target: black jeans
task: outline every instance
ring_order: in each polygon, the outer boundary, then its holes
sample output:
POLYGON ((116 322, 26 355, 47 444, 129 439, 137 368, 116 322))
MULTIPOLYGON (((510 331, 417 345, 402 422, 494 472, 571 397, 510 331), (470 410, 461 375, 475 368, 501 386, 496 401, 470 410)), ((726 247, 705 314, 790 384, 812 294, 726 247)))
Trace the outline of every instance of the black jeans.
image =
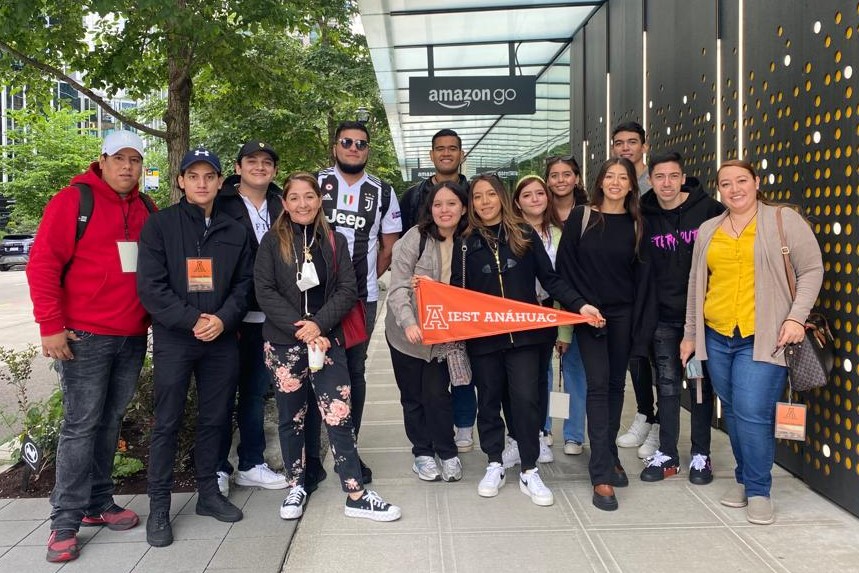
POLYGON ((587 325, 576 326, 576 337, 580 350, 587 378, 587 390, 586 411, 588 435, 591 448, 591 456, 589 462, 589 474, 593 485, 610 484, 614 467, 620 464, 616 442, 623 405, 625 380, 631 343, 632 306, 604 307, 600 309, 607 326, 600 330, 587 325))
POLYGON ((450 382, 446 363, 433 359, 428 362, 420 358, 413 357, 400 352, 389 344, 390 355, 396 381, 399 389, 406 435, 413 445, 412 452, 414 456, 430 456, 437 455, 442 461, 457 456, 457 449, 454 443, 452 399, 449 389, 450 382))
MULTIPOLYGON (((549 399, 549 369, 555 345, 553 341, 553 343, 540 346, 539 367, 540 368, 539 375, 540 377, 538 391, 538 408, 542 420, 546 420, 548 415, 549 399)), ((518 441, 513 424, 511 423, 512 417, 510 398, 509 392, 505 392, 502 401, 502 409, 507 426, 507 431, 510 436, 518 441)))
MULTIPOLYGON (((360 428, 366 396, 365 363, 370 340, 345 350, 348 371, 352 389, 352 417, 356 439, 360 428)), ((321 424, 322 420, 318 413, 312 410, 307 414, 305 442, 308 457, 319 458, 321 445, 320 438, 321 424)), ((376 320, 377 302, 365 302, 365 314, 368 337, 372 336, 376 320)), ((311 385, 307 385, 308 401, 313 404, 316 399, 311 385)))
POLYGON ((655 411, 654 406, 653 369, 649 357, 631 357, 629 363, 629 370, 637 405, 637 413, 644 415, 649 423, 658 423, 659 419, 658 415, 655 411))
MULTIPOLYGON (((652 348, 657 374, 657 390, 660 419, 660 451, 671 457, 678 457, 678 445, 680 429, 680 398, 682 390, 683 370, 679 355, 679 346, 683 336, 684 324, 680 323, 659 322, 654 333, 652 348)), ((713 414, 713 390, 705 370, 705 377, 700 380, 702 387, 702 403, 697 403, 697 392, 693 381, 689 381, 689 391, 691 399, 691 455, 700 454, 709 456, 711 439, 711 422, 713 414)))
POLYGON ((340 478, 343 491, 349 493, 363 490, 363 485, 350 412, 350 387, 345 352, 341 347, 335 345, 329 349, 322 369, 314 373, 308 370, 307 346, 303 343, 295 345, 266 345, 266 362, 274 382, 279 421, 278 429, 287 480, 290 486, 304 485, 305 455, 305 442, 304 435, 306 415, 309 411, 320 412, 327 429, 335 466, 340 478), (308 392, 306 386, 312 386, 317 402, 308 402, 308 392))
POLYGON ((523 472, 536 467, 536 461, 539 455, 539 432, 542 421, 539 410, 538 387, 541 379, 539 371, 541 346, 531 345, 478 355, 470 355, 473 377, 477 388, 478 400, 477 426, 482 450, 487 454, 489 462, 501 463, 505 440, 505 424, 500 415, 501 403, 505 393, 509 393, 511 405, 510 415, 512 419, 508 421, 517 437, 523 472))
MULTIPOLYGON (((264 422, 265 397, 271 387, 271 377, 264 361, 263 348, 262 323, 242 323, 238 330, 239 368, 237 395, 237 402, 231 401, 231 409, 235 409, 240 440, 237 449, 239 471, 247 471, 264 462, 265 441, 264 422)), ((220 454, 220 470, 230 474, 234 471, 228 459, 233 437, 232 412, 229 417, 231 423, 226 426, 220 454)))
POLYGON ((153 329, 153 352, 155 420, 151 439, 148 478, 148 492, 152 509, 169 509, 173 479, 173 471, 177 446, 177 438, 182 422, 191 376, 195 377, 198 405, 194 458, 198 492, 200 496, 213 495, 219 493, 215 473, 219 470, 221 446, 229 420, 231 401, 235 395, 238 371, 238 346, 235 332, 226 332, 211 342, 198 341, 191 333, 177 332, 155 325, 153 329))

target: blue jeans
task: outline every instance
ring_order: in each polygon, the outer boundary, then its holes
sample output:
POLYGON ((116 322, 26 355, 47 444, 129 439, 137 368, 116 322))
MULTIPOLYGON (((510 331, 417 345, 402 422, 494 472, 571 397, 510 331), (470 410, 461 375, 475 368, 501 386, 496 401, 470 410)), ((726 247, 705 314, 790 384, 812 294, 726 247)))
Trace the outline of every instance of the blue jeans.
POLYGON ((752 360, 754 337, 725 336, 707 327, 705 333, 705 340, 708 357, 707 365, 713 387, 722 403, 722 409, 736 463, 735 473, 737 482, 745 485, 747 496, 769 496, 772 482, 771 470, 774 462, 775 443, 774 430, 775 406, 784 389, 787 371, 785 367, 752 360))
POLYGON ((563 378, 564 391, 570 395, 569 416, 564 422, 563 427, 564 441, 571 440, 578 443, 584 443, 585 431, 587 382, 583 363, 578 343, 574 331, 569 347, 562 357, 561 363, 563 378))
MULTIPOLYGON (((266 445, 264 429, 264 419, 265 397, 272 386, 271 376, 265 364, 263 348, 262 323, 242 323, 239 329, 239 338, 238 342, 239 356, 238 396, 235 407, 240 439, 237 449, 239 471, 246 471, 265 462, 264 453, 266 445)), ((225 433, 221 447, 221 461, 220 470, 231 475, 233 468, 227 459, 232 443, 233 427, 230 423, 225 426, 225 433)))
POLYGON ((56 466, 56 484, 50 499, 53 507, 51 530, 71 529, 77 530, 85 514, 98 514, 112 505, 114 485, 111 477, 114 457, 123 416, 136 388, 146 349, 146 336, 121 336, 99 335, 79 330, 74 331, 80 340, 70 340, 69 344, 74 360, 59 362, 60 378, 63 395, 64 417, 57 449, 56 466))

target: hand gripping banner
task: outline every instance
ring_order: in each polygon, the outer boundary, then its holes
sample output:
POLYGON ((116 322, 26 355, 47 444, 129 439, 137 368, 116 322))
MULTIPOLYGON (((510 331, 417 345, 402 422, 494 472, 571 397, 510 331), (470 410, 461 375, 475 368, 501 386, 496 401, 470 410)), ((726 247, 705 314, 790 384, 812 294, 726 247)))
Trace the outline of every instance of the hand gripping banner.
POLYGON ((424 344, 433 344, 481 337, 504 333, 589 322, 589 318, 578 314, 472 291, 424 278, 420 278, 415 289, 421 330, 424 344))

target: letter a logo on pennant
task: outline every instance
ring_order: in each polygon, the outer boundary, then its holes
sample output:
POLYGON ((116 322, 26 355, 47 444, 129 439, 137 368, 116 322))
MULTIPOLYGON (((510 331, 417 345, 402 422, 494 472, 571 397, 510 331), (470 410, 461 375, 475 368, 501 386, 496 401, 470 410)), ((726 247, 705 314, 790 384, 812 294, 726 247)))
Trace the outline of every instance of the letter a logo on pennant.
POLYGON ((444 308, 440 305, 427 305, 424 312, 425 318, 422 324, 422 329, 427 330, 449 330, 449 325, 445 322, 442 310, 444 308))

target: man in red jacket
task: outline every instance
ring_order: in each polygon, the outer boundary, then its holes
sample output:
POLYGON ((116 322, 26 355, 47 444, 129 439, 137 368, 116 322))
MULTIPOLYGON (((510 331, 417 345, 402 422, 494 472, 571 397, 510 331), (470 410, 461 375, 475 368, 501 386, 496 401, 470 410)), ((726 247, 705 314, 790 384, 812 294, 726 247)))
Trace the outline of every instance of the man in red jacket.
POLYGON ((104 138, 101 157, 84 173, 77 176, 48 203, 30 255, 27 273, 35 318, 40 327, 43 356, 57 359, 63 393, 64 418, 56 456, 56 484, 52 494, 51 533, 48 543, 47 560, 53 562, 71 561, 79 555, 78 527, 104 525, 113 530, 125 530, 139 524, 137 514, 114 503, 112 473, 121 420, 135 391, 146 348, 146 334, 151 321, 137 297, 136 278, 137 238, 150 211, 137 190, 143 162, 143 141, 130 131, 117 131, 104 138), (92 212, 83 230, 78 226, 83 196, 91 196, 92 212))

